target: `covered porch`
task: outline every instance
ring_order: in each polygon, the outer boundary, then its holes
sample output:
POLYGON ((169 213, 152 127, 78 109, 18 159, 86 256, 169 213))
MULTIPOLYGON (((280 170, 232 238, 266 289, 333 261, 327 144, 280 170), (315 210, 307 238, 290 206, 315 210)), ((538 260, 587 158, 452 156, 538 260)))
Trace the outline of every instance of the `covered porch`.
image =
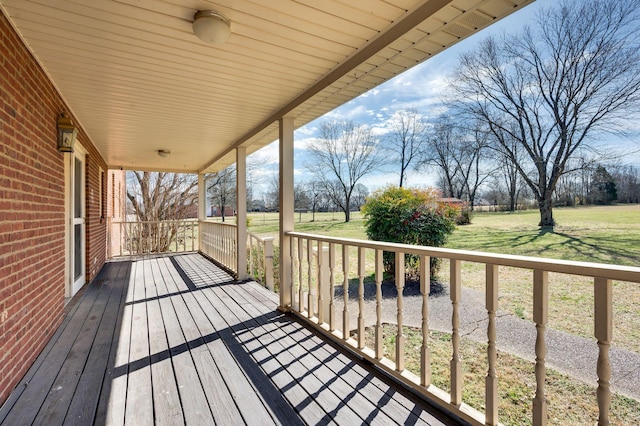
POLYGON ((63 324, 0 411, 0 424, 282 424, 456 424, 452 420, 387 380, 356 357, 338 349, 291 316, 276 311, 278 296, 252 281, 237 283, 225 272, 198 253, 121 259, 107 263, 99 275, 68 307, 63 324))
MULTIPOLYGON (((0 374, 0 391, 13 391, 0 410, 1 424, 284 423, 419 423, 438 424, 443 419, 423 401, 430 401, 473 424, 498 424, 498 268, 509 267, 531 270, 532 297, 536 386, 531 423, 548 423, 545 387, 549 273, 585 276, 593 289, 594 342, 599 358, 593 362, 601 424, 609 424, 613 281, 640 282, 640 269, 447 250, 335 238, 294 232, 294 130, 532 2, 528 0, 372 0, 363 5, 345 1, 326 2, 321 10, 308 2, 278 1, 265 5, 198 0, 83 2, 68 0, 0 0, 4 49, 16 57, 0 63, 0 71, 13 77, 0 85, 8 94, 0 132, 15 169, 0 172, 17 189, 1 212, 14 223, 0 230, 3 254, 0 276, 10 284, 0 296, 3 333, 0 347, 7 356, 0 374), (197 253, 106 261, 110 225, 105 171, 129 169, 199 174, 198 249, 236 274, 233 278, 197 253), (421 360, 418 375, 405 369, 403 274, 398 267, 395 284, 395 361, 388 360, 382 351, 381 260, 383 251, 394 253, 400 266, 405 255, 419 256, 423 266, 434 256, 449 261, 451 328, 449 391, 438 390, 431 382, 427 282, 420 282, 421 360), (246 254, 246 156, 277 139, 279 143, 279 281, 277 294, 244 280, 251 271, 246 254), (485 280, 487 350, 485 412, 472 411, 463 401, 461 341, 462 262, 476 263, 485 280), (215 231, 205 216, 204 176, 236 163, 238 226, 215 231), (191 29, 196 14, 207 6, 232 20, 230 42, 212 47, 199 41, 191 29), (70 115, 80 134, 76 152, 62 154, 55 145, 56 117, 70 115), (364 279, 373 276, 376 285, 375 343, 365 343, 364 279), (51 228, 17 235, 25 220, 17 213, 49 212, 53 205, 51 228), (75 290, 73 272, 90 281, 101 267, 101 272, 62 313, 65 290, 75 290), (32 187, 56 184, 52 202, 32 191, 28 175, 40 176, 32 187), (357 285, 357 308, 349 304, 350 281, 357 285), (24 133, 24 124, 39 125, 40 138, 24 133), (378 377, 379 369, 398 380, 398 385, 378 377), (414 399, 403 388, 409 387, 424 398, 414 399), (342 305, 334 292, 342 283, 342 305), (35 269, 44 252, 50 255, 35 269), (50 162, 50 174, 40 169, 50 162), (24 379, 18 379, 35 359, 24 379)), ((30 222, 47 224, 48 216, 30 222)))

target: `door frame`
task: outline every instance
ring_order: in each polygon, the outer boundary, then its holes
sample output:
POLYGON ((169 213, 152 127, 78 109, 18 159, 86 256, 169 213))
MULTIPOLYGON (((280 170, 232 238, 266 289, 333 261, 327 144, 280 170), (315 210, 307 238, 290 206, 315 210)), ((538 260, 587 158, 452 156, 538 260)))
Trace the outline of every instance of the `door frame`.
POLYGON ((74 147, 74 152, 65 154, 65 297, 70 298, 74 296, 85 283, 86 279, 86 162, 87 152, 78 141, 74 147), (75 219, 74 215, 75 209, 75 188, 74 184, 75 174, 75 161, 77 157, 82 163, 81 171, 80 198, 80 218, 75 219), (81 252, 80 259, 80 274, 76 280, 75 275, 75 225, 81 225, 81 231, 80 248, 81 252))

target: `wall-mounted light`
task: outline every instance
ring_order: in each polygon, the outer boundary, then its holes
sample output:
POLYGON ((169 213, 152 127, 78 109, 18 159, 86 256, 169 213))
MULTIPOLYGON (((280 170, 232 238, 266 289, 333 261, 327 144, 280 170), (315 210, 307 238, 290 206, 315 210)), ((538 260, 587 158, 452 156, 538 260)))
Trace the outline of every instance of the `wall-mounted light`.
POLYGON ((159 149, 157 152, 159 156, 164 158, 168 156, 172 152, 169 150, 159 149))
POLYGON ((203 11, 199 11, 194 15, 193 29, 194 33, 204 42, 212 44, 221 44, 226 42, 230 35, 230 23, 228 19, 215 11, 205 10, 203 11))
POLYGON ((74 152, 74 146, 77 134, 77 129, 73 124, 72 120, 63 113, 57 118, 57 145, 58 151, 63 152, 74 152))

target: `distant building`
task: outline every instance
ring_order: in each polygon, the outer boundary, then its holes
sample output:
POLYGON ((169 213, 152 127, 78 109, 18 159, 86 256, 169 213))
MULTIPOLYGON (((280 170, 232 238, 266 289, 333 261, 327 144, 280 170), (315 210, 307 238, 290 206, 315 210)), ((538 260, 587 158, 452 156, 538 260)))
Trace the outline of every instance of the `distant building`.
POLYGON ((440 203, 452 205, 457 206, 463 206, 465 203, 465 201, 452 197, 442 197, 444 198, 439 198, 438 201, 440 203))
POLYGON ((250 211, 255 212, 264 212, 266 209, 266 203, 262 200, 252 200, 250 204, 250 211))

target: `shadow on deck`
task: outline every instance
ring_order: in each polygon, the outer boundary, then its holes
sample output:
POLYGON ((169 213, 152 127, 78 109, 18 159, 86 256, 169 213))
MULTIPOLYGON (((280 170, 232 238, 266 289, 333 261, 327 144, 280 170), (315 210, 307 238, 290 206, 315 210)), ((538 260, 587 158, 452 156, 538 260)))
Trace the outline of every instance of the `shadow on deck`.
POLYGON ((110 262, 73 302, 61 326, 40 356, 0 410, 0 424, 115 424, 287 424, 456 424, 441 413, 380 377, 364 363, 341 351, 289 316, 276 311, 277 296, 253 282, 236 283, 223 271, 197 253, 110 262))

